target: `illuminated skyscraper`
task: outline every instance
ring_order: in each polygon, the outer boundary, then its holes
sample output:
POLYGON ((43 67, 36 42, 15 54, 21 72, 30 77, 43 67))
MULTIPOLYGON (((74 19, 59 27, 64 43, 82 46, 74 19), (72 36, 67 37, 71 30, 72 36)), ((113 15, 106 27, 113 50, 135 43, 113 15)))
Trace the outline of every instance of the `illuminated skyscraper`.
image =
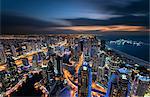
POLYGON ((134 95, 139 97, 143 97, 146 92, 150 86, 150 77, 148 76, 141 76, 141 75, 137 77, 137 80, 133 83, 135 83, 137 84, 133 86, 134 95))
POLYGON ((130 89, 129 85, 130 87, 129 82, 129 81, 127 77, 125 76, 127 75, 123 75, 119 76, 118 74, 117 78, 114 79, 111 83, 110 92, 109 97, 128 97, 129 93, 129 87, 130 89))
POLYGON ((86 62, 82 64, 84 65, 79 69, 78 78, 78 97, 91 97, 91 88, 92 80, 91 69, 86 62))
POLYGON ((11 45, 11 50, 14 57, 17 57, 16 50, 15 46, 13 45, 11 45))
POLYGON ((57 74, 59 77, 62 73, 61 69, 63 68, 61 68, 62 62, 62 57, 58 55, 56 55, 56 59, 57 69, 57 74))
POLYGON ((54 66, 50 60, 48 63, 48 65, 46 70, 47 76, 47 81, 48 85, 52 85, 55 79, 54 76, 55 78, 54 67, 54 66))
POLYGON ((37 54, 34 54, 32 57, 32 67, 35 68, 38 66, 38 58, 37 54))
POLYGON ((103 54, 101 54, 100 57, 99 62, 100 60, 100 64, 98 64, 102 67, 104 67, 105 63, 105 58, 107 57, 103 54))
POLYGON ((6 55, 5 55, 3 46, 0 42, 0 63, 2 64, 6 62, 6 55))
POLYGON ((7 62, 7 67, 8 69, 13 67, 16 66, 15 61, 12 57, 13 56, 9 56, 8 55, 7 60, 6 64, 7 62))
POLYGON ((79 45, 76 43, 73 48, 73 56, 75 61, 78 61, 79 59, 79 45))
POLYGON ((109 97, 119 97, 118 92, 119 92, 119 88, 117 83, 117 79, 115 79, 109 84, 111 84, 110 87, 110 92, 108 96, 109 97))
POLYGON ((109 84, 110 84, 108 90, 109 91, 107 96, 112 97, 128 97, 130 94, 130 83, 129 74, 128 76, 129 71, 125 68, 120 68, 122 69, 118 69, 115 74, 112 74, 109 84))
POLYGON ((82 39, 79 43, 80 48, 81 52, 83 51, 83 47, 84 41, 82 39))
POLYGON ((129 93, 129 87, 130 89, 129 85, 130 83, 129 82, 129 78, 126 77, 129 75, 122 74, 119 80, 119 93, 118 91, 119 97, 128 97, 129 93))
POLYGON ((103 80, 104 80, 105 73, 104 70, 106 68, 98 66, 97 71, 97 81, 99 81, 99 82, 103 80))

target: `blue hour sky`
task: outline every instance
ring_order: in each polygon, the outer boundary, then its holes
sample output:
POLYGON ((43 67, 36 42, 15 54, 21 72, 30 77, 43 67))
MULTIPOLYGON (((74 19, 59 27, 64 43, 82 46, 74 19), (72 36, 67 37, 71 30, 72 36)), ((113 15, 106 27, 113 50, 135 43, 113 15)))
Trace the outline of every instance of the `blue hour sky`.
MULTIPOLYGON (((131 27, 136 26, 140 31, 143 30, 148 30, 148 23, 149 11, 148 6, 149 0, 1 0, 1 8, 0 12, 1 16, 1 26, 2 28, 1 33, 7 33, 22 32, 26 31, 27 32, 41 32, 45 31, 48 32, 55 29, 55 30, 59 29, 68 30, 68 27, 83 27, 90 26, 90 27, 94 26, 101 27, 110 27, 114 26, 118 28, 119 27, 131 27)), ((98 29, 98 30, 102 31, 102 28, 98 29)), ((69 28, 69 31, 73 29, 69 28)), ((92 29, 90 30, 94 30, 96 29, 92 29)))
MULTIPOLYGON (((18 12, 16 13, 21 14, 33 17, 38 18, 49 20, 52 18, 95 18, 93 19, 98 18, 104 18, 111 17, 111 12, 107 11, 104 11, 102 7, 102 11, 101 9, 97 9, 90 1, 86 0, 3 0, 2 3, 2 10, 0 11, 11 12, 18 12), (110 16, 107 16, 108 15, 110 16)), ((101 4, 98 5, 101 6, 101 4)), ((99 3, 101 3, 100 1, 99 3)))

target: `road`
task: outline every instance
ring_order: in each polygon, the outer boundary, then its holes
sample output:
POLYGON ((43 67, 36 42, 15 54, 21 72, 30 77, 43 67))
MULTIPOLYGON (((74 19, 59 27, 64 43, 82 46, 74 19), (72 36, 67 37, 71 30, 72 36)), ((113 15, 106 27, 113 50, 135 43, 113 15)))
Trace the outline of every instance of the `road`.
MULTIPOLYGON (((72 91, 71 89, 71 97, 75 97, 75 96, 77 92, 78 80, 76 79, 75 81, 73 77, 75 76, 72 75, 71 74, 67 69, 63 69, 64 74, 64 78, 67 80, 67 84, 71 87, 72 91)), ((104 87, 97 85, 94 81, 92 84, 92 95, 94 96, 101 97, 99 96, 104 96, 106 92, 105 88, 102 88, 104 87)), ((78 64, 75 66, 75 74, 78 75, 78 71, 80 67, 81 67, 84 60, 84 57, 83 52, 80 56, 78 64)), ((72 66, 70 65, 66 65, 68 66, 72 68, 72 66)))

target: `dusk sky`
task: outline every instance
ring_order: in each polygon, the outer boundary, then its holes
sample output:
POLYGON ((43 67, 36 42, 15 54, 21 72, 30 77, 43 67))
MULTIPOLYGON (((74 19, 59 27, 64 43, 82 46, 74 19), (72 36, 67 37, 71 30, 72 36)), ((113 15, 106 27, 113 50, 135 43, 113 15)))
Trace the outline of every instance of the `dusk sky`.
POLYGON ((107 32, 124 31, 131 32, 138 31, 142 33, 143 32, 148 32, 149 30, 149 0, 0 0, 1 2, 0 17, 1 15, 1 33, 4 34, 8 34, 23 33, 28 32, 28 33, 32 32, 36 33, 61 31, 67 30, 72 31, 92 31, 107 32))

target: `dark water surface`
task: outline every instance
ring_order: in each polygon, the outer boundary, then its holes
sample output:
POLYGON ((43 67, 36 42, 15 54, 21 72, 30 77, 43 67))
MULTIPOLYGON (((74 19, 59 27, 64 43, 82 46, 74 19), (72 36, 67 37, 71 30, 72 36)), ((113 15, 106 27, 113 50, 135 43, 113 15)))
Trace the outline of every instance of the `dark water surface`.
POLYGON ((119 50, 130 55, 137 57, 146 61, 150 61, 149 56, 150 52, 149 51, 150 47, 149 36, 147 35, 136 35, 138 36, 134 35, 115 35, 117 36, 113 35, 109 35, 111 36, 101 36, 98 38, 103 39, 108 41, 112 41, 113 39, 113 41, 121 39, 130 40, 140 42, 140 41, 146 44, 146 45, 139 46, 131 45, 121 45, 111 44, 107 43, 108 46, 115 49, 119 50))

